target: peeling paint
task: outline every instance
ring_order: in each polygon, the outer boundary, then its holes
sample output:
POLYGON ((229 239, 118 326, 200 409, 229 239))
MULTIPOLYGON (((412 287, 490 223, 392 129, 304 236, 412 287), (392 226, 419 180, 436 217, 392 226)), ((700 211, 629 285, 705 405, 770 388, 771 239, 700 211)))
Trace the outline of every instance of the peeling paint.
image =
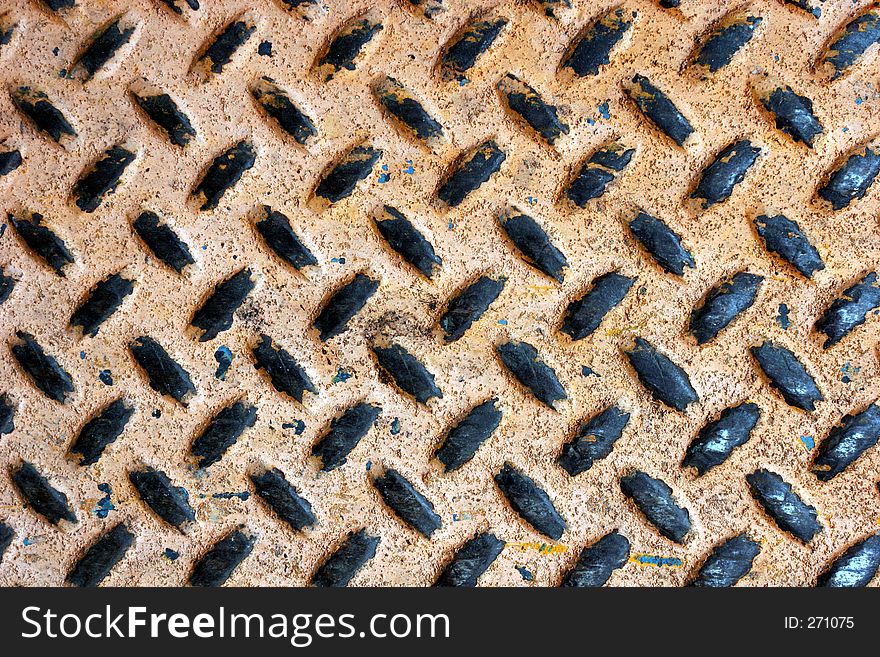
POLYGON ((346 381, 352 377, 351 373, 342 368, 338 368, 337 372, 334 376, 331 382, 334 384, 340 383, 346 381))
POLYGON ((93 512, 98 518, 106 518, 112 510, 116 509, 111 500, 111 494, 112 492, 110 484, 106 483, 102 483, 98 485, 98 489, 105 494, 104 497, 98 500, 94 509, 93 512))
POLYGON ((525 566, 518 565, 514 566, 521 576, 523 580, 529 582, 533 581, 534 577, 532 573, 525 566))
POLYGON ((683 566, 683 562, 680 558, 674 557, 669 557, 645 554, 638 554, 630 556, 630 562, 643 566, 649 566, 663 568, 679 568, 683 566))
POLYGON ((225 377, 234 357, 230 349, 226 345, 221 345, 215 352, 214 357, 218 364, 214 377, 220 380, 225 380, 225 377))
POLYGON ((293 428, 296 435, 300 435, 305 431, 306 425, 304 421, 297 419, 292 422, 288 423, 283 423, 282 426, 283 429, 289 429, 293 428))

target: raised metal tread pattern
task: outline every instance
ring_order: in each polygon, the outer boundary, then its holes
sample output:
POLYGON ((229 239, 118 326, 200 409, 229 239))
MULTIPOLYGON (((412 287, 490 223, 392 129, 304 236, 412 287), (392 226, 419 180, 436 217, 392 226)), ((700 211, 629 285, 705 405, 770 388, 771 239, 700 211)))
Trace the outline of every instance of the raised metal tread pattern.
POLYGON ((431 2, 80 0, 58 3, 6 0, 0 14, 0 585, 189 585, 878 586, 880 435, 880 180, 880 5, 868 0, 714 2, 454 0, 431 2))

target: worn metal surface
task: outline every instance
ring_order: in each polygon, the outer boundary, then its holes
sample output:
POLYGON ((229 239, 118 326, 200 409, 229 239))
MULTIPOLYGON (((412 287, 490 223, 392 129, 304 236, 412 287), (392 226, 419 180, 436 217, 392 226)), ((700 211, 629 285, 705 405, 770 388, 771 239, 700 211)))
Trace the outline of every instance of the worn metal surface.
POLYGON ((810 585, 836 556, 878 529, 880 450, 875 447, 828 482, 809 470, 817 447, 844 414, 860 412, 880 395, 877 312, 827 351, 813 325, 836 297, 880 264, 880 183, 836 212, 816 192, 847 156, 876 137, 880 106, 875 45, 834 81, 815 66, 840 28, 872 5, 864 0, 824 1, 820 19, 778 0, 752 2, 747 14, 763 18, 749 41, 715 74, 689 64, 705 34, 739 2, 684 0, 676 11, 649 0, 625 0, 623 10, 637 14, 597 75, 580 77, 562 64, 579 34, 618 2, 576 0, 547 17, 539 2, 449 0, 429 19, 407 2, 327 1, 298 13, 282 2, 223 0, 177 14, 161 1, 83 1, 57 14, 36 0, 2 0, 0 26, 16 25, 9 42, 0 46, 0 151, 20 150, 22 165, 0 177, 0 267, 16 284, 0 308, 0 389, 15 406, 14 430, 0 437, 0 519, 16 533, 0 564, 0 584, 60 584, 97 537, 124 520, 135 539, 103 584, 183 586, 200 556, 242 523, 256 539, 252 551, 233 572, 229 585, 304 585, 348 532, 362 528, 382 540, 350 585, 427 585, 434 582, 460 545, 487 530, 508 543, 478 582, 482 585, 558 585, 585 546, 616 529, 630 540, 632 560, 611 574, 609 585, 677 586, 691 580, 714 548, 745 530, 762 548, 741 585, 810 585), (763 411, 750 440, 702 477, 680 465, 690 441, 725 408, 751 400, 763 411), (781 530, 751 496, 745 476, 761 468, 777 473, 817 512, 822 531, 807 545, 781 530), (719 282, 743 270, 764 277, 754 302, 702 347, 688 332, 690 313, 719 282), (681 413, 650 397, 623 352, 642 336, 686 372, 700 400, 681 413), (665 482, 690 516, 692 531, 681 545, 664 538, 621 491, 619 480, 636 469, 665 482), (748 350, 770 339, 800 358, 825 398, 811 414, 788 405, 770 386, 748 350), (517 516, 493 480, 507 461, 544 488, 568 527, 554 543, 517 516), (584 420, 614 404, 632 416, 610 454, 574 477, 556 460, 584 420), (585 295, 595 278, 614 270, 637 281, 591 335, 576 342, 559 330, 569 304, 585 295), (468 463, 448 474, 433 456, 446 434, 472 407, 494 397, 504 416, 468 463), (498 221, 512 206, 534 218, 569 262, 561 283, 525 263, 498 221), (341 466, 325 473, 311 451, 334 418, 359 401, 382 407, 378 418, 341 466), (149 510, 129 481, 129 471, 154 466, 186 489, 196 517, 181 533, 149 510), (692 195, 703 171, 725 147, 745 138, 762 153, 727 199, 706 209, 692 195), (527 341, 554 371, 568 397, 548 408, 505 370, 494 348, 509 341, 527 341), (781 214, 797 222, 826 264, 809 279, 765 247, 754 226, 755 217, 781 214), (152 388, 127 346, 144 334, 155 338, 190 375, 197 391, 184 406, 152 388), (198 470, 190 446, 219 412, 239 399, 257 407, 256 421, 208 470, 198 470), (27 332, 72 375, 74 389, 63 405, 41 394, 10 352, 18 330, 27 332), (217 285, 247 266, 257 285, 234 314, 231 328, 204 342, 190 321, 217 285), (370 481, 385 468, 397 470, 432 505, 442 524, 428 539, 399 519, 370 481), (447 343, 438 324, 448 300, 481 275, 507 280, 497 299, 460 339, 447 343), (680 277, 664 272, 626 227, 641 209, 678 232, 696 264, 680 277), (250 475, 276 467, 310 504, 318 523, 298 534, 255 494, 250 475), (593 153, 614 140, 636 151, 600 197, 576 207, 564 192, 593 153), (397 208, 428 241, 441 261, 429 280, 391 248, 374 225, 386 205, 397 208), (79 523, 55 527, 26 505, 10 474, 24 459, 67 496, 79 523), (768 88, 787 85, 810 101, 823 130, 810 147, 781 131, 761 101, 768 88), (68 451, 85 423, 119 396, 136 411, 94 465, 80 466, 68 451), (276 390, 251 353, 263 333, 296 358, 318 390, 299 403, 276 390), (499 169, 453 209, 438 200, 437 190, 462 160, 491 138, 506 156, 499 169), (508 19, 497 38, 460 78, 442 75, 437 59, 470 20, 508 19), (422 405, 396 387, 371 348, 402 345, 432 373, 442 394, 422 405), (80 210, 72 191, 83 173, 117 144, 136 155, 116 186, 90 214, 80 210), (312 324, 330 297, 359 272, 380 283, 339 335, 322 342, 312 324), (71 316, 98 282, 120 271, 135 287, 91 338, 68 325, 71 316), (214 159, 241 141, 252 144, 256 160, 210 210, 193 194, 214 159), (550 146, 502 96, 497 85, 509 72, 531 88, 567 128, 550 146), (186 242, 196 263, 178 274, 149 250, 131 224, 145 209, 154 212, 186 242), (381 150, 381 156, 349 196, 332 204, 313 194, 321 179, 358 144, 381 150), (695 130, 680 147, 626 93, 635 74, 650 79, 695 130), (28 218, 36 211, 75 257, 61 278, 20 238, 5 214, 28 218), (272 251, 253 225, 265 217, 264 205, 282 213, 319 264, 296 269, 272 251), (314 124, 301 143, 285 132, 250 92, 262 75, 270 77, 314 124), (11 93, 22 85, 44 92, 77 132, 56 144, 16 107, 11 93), (329 42, 351 19, 365 14, 377 29, 349 69, 320 65, 329 42), (196 132, 184 148, 171 142, 134 97, 167 92, 196 132), (443 130, 425 145, 376 95, 387 75, 397 102, 413 97, 443 130), (116 18, 129 39, 89 78, 76 62, 95 34, 116 18), (201 58, 217 35, 237 19, 254 30, 227 62, 201 58), (217 373, 223 346, 233 357, 223 377, 217 373))

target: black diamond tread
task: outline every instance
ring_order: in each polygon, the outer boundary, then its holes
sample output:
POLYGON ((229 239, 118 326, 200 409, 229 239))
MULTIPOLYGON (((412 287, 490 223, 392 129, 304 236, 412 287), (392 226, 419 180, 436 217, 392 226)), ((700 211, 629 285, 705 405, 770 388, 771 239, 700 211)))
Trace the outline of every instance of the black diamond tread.
POLYGON ((0 34, 0 310, 0 585, 74 585, 879 586, 876 523, 880 428, 880 211, 880 105, 875 97, 880 11, 872 0, 759 0, 743 5, 645 0, 599 3, 558 1, 313 3, 170 0, 103 3, 10 1, 0 34))

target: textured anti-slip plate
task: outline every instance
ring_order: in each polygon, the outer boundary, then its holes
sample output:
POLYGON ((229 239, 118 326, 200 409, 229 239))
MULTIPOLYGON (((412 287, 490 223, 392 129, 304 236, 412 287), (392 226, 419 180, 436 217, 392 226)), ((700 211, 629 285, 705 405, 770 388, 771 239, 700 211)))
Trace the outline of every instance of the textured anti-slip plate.
MULTIPOLYGON (((837 581, 870 580, 880 549, 869 537, 878 530, 878 318, 878 166, 880 10, 864 0, 723 2, 402 0, 390 1, 3 0, 0 10, 0 300, 0 584, 176 585, 224 582, 230 585, 306 585, 353 531, 380 539, 350 585, 430 585, 471 538, 488 531, 505 544, 473 558, 480 585, 559 585, 585 548, 615 530, 630 542, 597 558, 613 585, 678 586, 692 581, 713 551, 743 532, 748 536, 725 548, 746 585, 811 585, 854 544, 863 558, 838 563, 837 581), (495 398, 501 421, 465 464, 448 472, 434 454, 473 408, 495 398), (702 433, 714 441, 690 463, 720 462, 703 474, 682 465, 689 445, 702 433), (456 321, 473 311, 474 323, 456 340, 445 339, 449 306, 456 321), (483 276, 487 299, 451 301, 483 276), (581 435, 576 452, 564 451, 585 421, 616 407, 581 435), (535 483, 531 490, 509 472, 495 480, 507 463, 535 483), (145 483, 135 474, 148 468, 165 473, 145 483), (357 441, 355 415, 369 430, 357 441), (329 443, 349 439, 347 455, 329 443), (276 467, 284 480, 260 477, 276 467)), ((320 570, 319 583, 337 582, 342 568, 320 570)))

